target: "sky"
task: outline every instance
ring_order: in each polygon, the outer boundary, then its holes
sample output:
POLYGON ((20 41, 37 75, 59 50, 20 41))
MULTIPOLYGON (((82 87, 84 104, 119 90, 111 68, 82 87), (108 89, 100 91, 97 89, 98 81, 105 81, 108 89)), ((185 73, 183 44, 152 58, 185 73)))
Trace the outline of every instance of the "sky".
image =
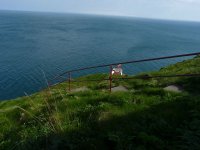
POLYGON ((15 10, 36 11, 59 12, 79 13, 90 14, 110 15, 123 16, 128 16, 148 18, 166 19, 179 20, 200 21, 200 0, 0 0, 0 10, 15 10))

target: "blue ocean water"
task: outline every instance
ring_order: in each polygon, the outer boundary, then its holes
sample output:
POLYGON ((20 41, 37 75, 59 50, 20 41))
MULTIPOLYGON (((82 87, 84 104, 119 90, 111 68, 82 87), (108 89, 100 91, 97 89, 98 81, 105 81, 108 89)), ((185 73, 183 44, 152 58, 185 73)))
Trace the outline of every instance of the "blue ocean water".
MULTIPOLYGON (((181 22, 135 18, 121 17, 98 16, 71 14, 47 13, 26 12, 8 11, 0 11, 0 100, 15 98, 20 96, 24 96, 25 91, 28 94, 38 91, 46 86, 45 78, 49 79, 54 76, 67 70, 83 67, 129 60, 133 60, 186 53, 196 52, 200 52, 200 23, 194 22, 181 22)), ((125 74, 134 74, 145 71, 157 70, 162 67, 188 58, 177 59, 173 59, 128 65, 123 66, 125 74)), ((89 73, 104 72, 108 72, 109 68, 100 69, 81 72, 72 75, 75 77, 89 73)))

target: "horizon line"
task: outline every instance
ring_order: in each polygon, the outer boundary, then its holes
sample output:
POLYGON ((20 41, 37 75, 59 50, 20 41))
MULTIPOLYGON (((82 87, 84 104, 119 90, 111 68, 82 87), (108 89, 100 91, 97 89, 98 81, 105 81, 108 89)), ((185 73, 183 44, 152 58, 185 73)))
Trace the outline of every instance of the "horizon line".
POLYGON ((45 11, 29 10, 25 10, 9 9, 0 9, 0 11, 10 11, 25 12, 41 13, 50 13, 65 14, 83 15, 98 16, 113 17, 127 18, 131 18, 144 19, 155 20, 170 21, 183 22, 187 22, 200 23, 200 21, 196 20, 189 20, 177 19, 161 18, 151 17, 153 18, 149 17, 136 16, 128 15, 121 15, 109 14, 93 13, 76 12, 68 12, 60 11, 62 12, 56 11, 45 11))

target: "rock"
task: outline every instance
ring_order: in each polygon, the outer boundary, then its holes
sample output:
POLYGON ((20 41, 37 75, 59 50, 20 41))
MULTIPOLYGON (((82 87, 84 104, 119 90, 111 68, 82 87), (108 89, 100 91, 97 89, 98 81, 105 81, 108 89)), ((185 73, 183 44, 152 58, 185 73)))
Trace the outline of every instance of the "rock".
POLYGON ((178 92, 177 93, 183 92, 183 88, 181 86, 177 85, 170 85, 166 87, 163 89, 166 91, 178 92))

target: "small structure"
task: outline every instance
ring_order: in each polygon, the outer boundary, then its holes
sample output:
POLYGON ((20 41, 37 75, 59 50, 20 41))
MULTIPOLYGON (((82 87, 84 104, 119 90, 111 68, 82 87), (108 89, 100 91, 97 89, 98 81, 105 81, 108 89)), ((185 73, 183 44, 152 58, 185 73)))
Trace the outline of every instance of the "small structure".
POLYGON ((120 63, 119 65, 116 66, 118 67, 113 68, 112 71, 112 75, 123 75, 123 71, 122 66, 120 63))

